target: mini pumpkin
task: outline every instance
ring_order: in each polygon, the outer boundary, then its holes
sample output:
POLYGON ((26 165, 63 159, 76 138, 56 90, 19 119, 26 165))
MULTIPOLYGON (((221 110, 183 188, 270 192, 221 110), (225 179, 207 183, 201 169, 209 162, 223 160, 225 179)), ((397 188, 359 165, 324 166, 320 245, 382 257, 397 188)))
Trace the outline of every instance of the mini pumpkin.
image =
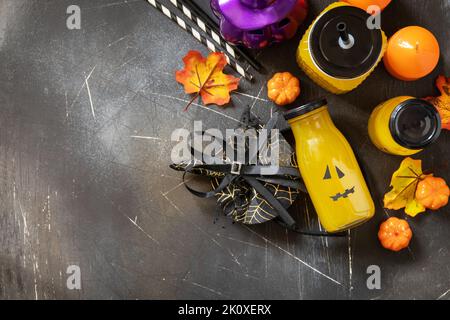
POLYGON ((269 80, 267 85, 268 91, 268 98, 278 105, 283 106, 294 102, 300 93, 300 84, 298 79, 289 72, 280 72, 282 73, 277 73, 269 80))
POLYGON ((425 207, 432 210, 437 210, 442 207, 448 204, 449 194, 450 196, 450 191, 444 179, 431 176, 427 176, 424 180, 420 181, 417 187, 416 192, 416 197, 417 201, 425 207))
POLYGON ((402 219, 399 219, 395 217, 391 217, 380 225, 380 228, 378 233, 378 237, 383 247, 389 250, 397 252, 409 246, 409 244, 412 237, 412 231, 407 221, 402 219))

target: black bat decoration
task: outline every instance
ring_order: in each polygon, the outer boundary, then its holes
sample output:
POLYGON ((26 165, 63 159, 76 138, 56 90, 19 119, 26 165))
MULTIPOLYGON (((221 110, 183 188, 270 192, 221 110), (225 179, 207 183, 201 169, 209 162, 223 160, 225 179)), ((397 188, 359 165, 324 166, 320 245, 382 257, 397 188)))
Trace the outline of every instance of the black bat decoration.
POLYGON ((343 193, 338 193, 334 196, 329 197, 332 198, 333 201, 337 201, 342 198, 347 198, 349 195, 354 193, 355 191, 355 187, 350 188, 352 189, 348 189, 343 193))

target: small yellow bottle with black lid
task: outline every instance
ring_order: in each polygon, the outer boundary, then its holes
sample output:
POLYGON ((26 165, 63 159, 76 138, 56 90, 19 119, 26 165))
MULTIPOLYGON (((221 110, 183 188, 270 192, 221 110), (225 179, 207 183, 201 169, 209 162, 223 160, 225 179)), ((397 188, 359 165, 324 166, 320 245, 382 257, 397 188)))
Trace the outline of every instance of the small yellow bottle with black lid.
POLYGON ((389 100, 381 104, 374 109, 369 120, 368 130, 370 138, 374 145, 382 151, 390 154, 402 156, 408 156, 418 153, 433 142, 439 137, 441 130, 441 120, 438 111, 427 101, 408 96, 401 96, 389 100))
POLYGON ((371 73, 382 59, 387 47, 387 38, 381 29, 369 29, 367 25, 370 15, 362 9, 352 6, 344 2, 335 2, 323 10, 307 30, 300 42, 297 52, 297 62, 302 69, 312 80, 325 89, 335 94, 343 94, 353 90, 363 82, 371 73))
POLYGON ((361 224, 368 220, 374 215, 375 207, 362 173, 352 149, 344 136, 335 126, 328 112, 326 100, 319 100, 289 111, 284 115, 291 127, 296 141, 296 152, 299 169, 322 225, 327 232, 337 232, 346 230, 361 224))

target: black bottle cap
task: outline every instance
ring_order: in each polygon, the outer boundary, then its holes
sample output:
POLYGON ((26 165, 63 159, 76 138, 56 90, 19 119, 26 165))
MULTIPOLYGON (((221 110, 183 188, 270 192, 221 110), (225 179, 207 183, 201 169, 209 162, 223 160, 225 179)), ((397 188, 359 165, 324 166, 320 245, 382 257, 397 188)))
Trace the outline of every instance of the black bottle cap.
POLYGON ((370 30, 367 26, 367 20, 371 17, 368 13, 359 8, 351 6, 342 6, 331 9, 319 18, 315 24, 310 34, 309 45, 313 59, 322 71, 331 76, 344 79, 351 79, 362 75, 369 71, 377 62, 382 49, 382 31, 379 29, 370 30))
POLYGON ((424 100, 416 99, 410 99, 403 102, 396 107, 391 115, 389 125, 391 133, 395 141, 401 145, 409 149, 418 150, 422 149, 434 142, 439 136, 441 132, 441 119, 437 110, 432 104, 424 100))
POLYGON ((285 112, 283 117, 287 120, 289 120, 308 113, 317 109, 323 106, 327 105, 327 101, 324 97, 324 99, 317 100, 295 108, 285 112))

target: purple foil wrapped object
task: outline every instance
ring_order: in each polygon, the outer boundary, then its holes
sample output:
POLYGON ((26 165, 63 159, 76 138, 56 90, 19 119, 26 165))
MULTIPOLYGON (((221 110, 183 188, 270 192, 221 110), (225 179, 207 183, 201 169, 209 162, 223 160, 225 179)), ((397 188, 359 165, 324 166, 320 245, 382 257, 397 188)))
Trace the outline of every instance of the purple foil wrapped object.
POLYGON ((274 42, 281 42, 294 36, 299 26, 306 18, 308 7, 306 0, 211 0, 211 7, 214 13, 220 20, 220 28, 222 36, 229 42, 235 44, 242 44, 248 48, 257 49, 262 48, 274 42))

